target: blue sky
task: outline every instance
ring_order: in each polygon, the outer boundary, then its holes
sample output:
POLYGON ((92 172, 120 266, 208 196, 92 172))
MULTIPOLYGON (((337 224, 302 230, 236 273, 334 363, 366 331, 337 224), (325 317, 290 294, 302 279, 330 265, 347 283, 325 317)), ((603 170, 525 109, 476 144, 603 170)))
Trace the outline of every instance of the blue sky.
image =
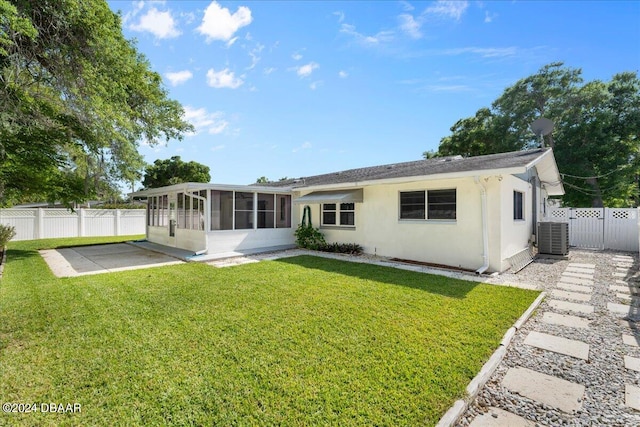
POLYGON ((180 141, 141 149, 147 162, 179 155, 186 161, 194 160, 211 167, 212 183, 249 184, 262 175, 272 179, 306 176, 352 168, 420 159, 423 151, 437 148, 440 140, 458 119, 473 115, 480 107, 488 106, 508 86, 553 61, 564 61, 567 66, 582 68, 585 80, 609 80, 616 72, 640 70, 640 1, 422 1, 293 2, 129 1, 108 1, 113 11, 122 11, 124 36, 137 40, 138 49, 148 58, 154 70, 161 74, 171 97, 185 106, 186 118, 196 126, 196 132, 180 141))

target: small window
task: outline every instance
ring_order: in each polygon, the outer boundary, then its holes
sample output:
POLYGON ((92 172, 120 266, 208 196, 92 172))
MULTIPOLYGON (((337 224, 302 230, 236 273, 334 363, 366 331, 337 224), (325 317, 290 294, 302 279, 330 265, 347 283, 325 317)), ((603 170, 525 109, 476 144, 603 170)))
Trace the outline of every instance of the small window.
POLYGON ((428 196, 428 219, 439 219, 456 220, 456 189, 449 189, 447 190, 430 190, 427 192, 428 196))
POLYGON ((355 226, 355 203, 341 203, 340 206, 340 225, 345 226, 355 226))
POLYGON ((523 193, 518 191, 513 191, 513 216, 514 220, 524 220, 524 200, 523 193))
POLYGON ((336 203, 330 204, 323 204, 322 207, 323 208, 322 213, 322 225, 337 225, 336 222, 337 217, 336 214, 336 203))

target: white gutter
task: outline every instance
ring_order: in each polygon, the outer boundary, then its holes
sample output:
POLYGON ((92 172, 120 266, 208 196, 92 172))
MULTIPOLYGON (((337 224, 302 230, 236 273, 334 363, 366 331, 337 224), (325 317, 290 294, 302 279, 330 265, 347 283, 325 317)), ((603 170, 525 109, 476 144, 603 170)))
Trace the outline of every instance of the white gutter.
POLYGON ((489 255, 488 232, 488 227, 486 195, 486 188, 478 176, 474 176, 475 183, 479 186, 481 195, 481 209, 482 225, 483 247, 483 265, 478 269, 474 272, 479 275, 485 272, 489 267, 489 255))

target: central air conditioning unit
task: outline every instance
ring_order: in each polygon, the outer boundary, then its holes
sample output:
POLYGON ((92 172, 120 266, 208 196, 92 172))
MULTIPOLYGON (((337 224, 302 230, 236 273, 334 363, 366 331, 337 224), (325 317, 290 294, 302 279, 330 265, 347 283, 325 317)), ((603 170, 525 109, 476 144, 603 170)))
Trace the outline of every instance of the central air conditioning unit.
POLYGON ((538 253, 543 254, 559 255, 563 256, 568 254, 569 250, 569 224, 562 222, 540 222, 538 225, 538 253))

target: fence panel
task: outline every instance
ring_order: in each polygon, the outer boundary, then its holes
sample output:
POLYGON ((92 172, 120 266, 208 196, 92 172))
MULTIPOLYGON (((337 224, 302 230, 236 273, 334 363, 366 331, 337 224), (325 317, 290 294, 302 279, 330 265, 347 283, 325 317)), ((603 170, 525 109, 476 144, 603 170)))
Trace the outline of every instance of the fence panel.
POLYGON ((75 212, 71 212, 65 209, 45 208, 38 208, 34 209, 0 209, 0 223, 14 226, 16 230, 16 235, 13 240, 27 240, 47 238, 88 236, 107 236, 145 234, 146 230, 146 211, 142 209, 113 210, 109 209, 79 209, 75 212))
POLYGON ((607 249, 612 249, 626 251, 639 251, 639 241, 635 237, 638 233, 638 211, 635 209, 612 209, 606 209, 604 245, 607 249))
POLYGON ((570 241, 570 245, 580 248, 600 249, 604 249, 604 208, 571 208, 569 227, 570 241))

